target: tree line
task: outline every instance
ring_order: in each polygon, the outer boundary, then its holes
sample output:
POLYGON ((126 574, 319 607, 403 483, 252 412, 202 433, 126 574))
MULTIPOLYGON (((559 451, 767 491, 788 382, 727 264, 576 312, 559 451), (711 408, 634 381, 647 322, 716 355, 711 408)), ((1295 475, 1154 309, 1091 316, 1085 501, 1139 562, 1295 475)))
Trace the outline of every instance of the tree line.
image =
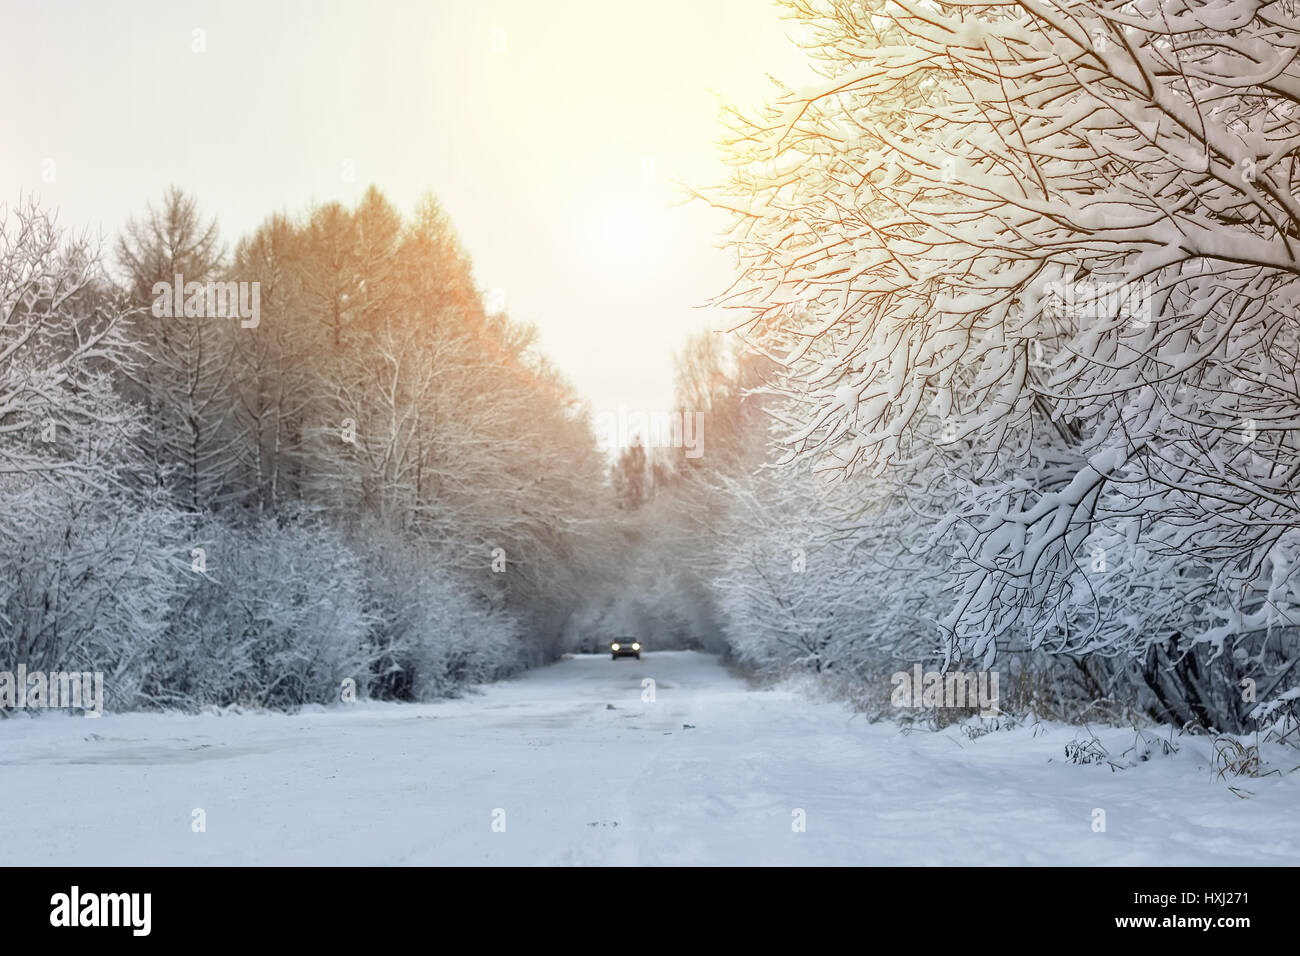
POLYGON ((537 350, 533 329, 485 309, 467 257, 437 200, 426 198, 405 218, 373 187, 354 208, 322 203, 297 219, 275 214, 228 250, 194 198, 175 188, 128 223, 110 250, 59 228, 52 214, 29 199, 4 213, 0 239, 0 661, 25 662, 29 669, 102 670, 112 707, 285 706, 338 700, 346 681, 362 695, 399 699, 437 697, 554 657, 598 550, 585 544, 601 521, 606 476, 583 403, 537 350), (179 279, 196 290, 211 282, 257 283, 257 323, 230 313, 178 315, 158 301, 179 279))

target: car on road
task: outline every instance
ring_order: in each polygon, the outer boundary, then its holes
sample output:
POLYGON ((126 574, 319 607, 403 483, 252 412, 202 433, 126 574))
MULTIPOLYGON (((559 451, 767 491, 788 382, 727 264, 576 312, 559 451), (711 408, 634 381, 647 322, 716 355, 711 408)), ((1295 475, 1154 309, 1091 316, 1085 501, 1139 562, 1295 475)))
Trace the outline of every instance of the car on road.
POLYGON ((613 641, 610 645, 612 659, 616 660, 620 657, 634 657, 639 660, 641 655, 641 645, 637 639, 632 637, 621 637, 613 641))

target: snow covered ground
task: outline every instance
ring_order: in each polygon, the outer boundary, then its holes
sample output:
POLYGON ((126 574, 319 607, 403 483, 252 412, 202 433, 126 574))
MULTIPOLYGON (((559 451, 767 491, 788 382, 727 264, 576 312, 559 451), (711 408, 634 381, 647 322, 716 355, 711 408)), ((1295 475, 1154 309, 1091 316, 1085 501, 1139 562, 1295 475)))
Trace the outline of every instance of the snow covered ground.
MULTIPOLYGON (((1062 749, 1079 731, 1059 726, 988 734, 972 741, 957 729, 903 734, 892 724, 868 724, 838 704, 815 701, 789 690, 754 690, 703 654, 663 651, 636 661, 594 656, 563 661, 462 700, 429 705, 358 704, 291 715, 109 715, 96 720, 58 715, 0 721, 0 865, 15 864, 1214 864, 1300 864, 1300 773, 1239 782, 1255 795, 1241 800, 1211 776, 1209 740, 1180 737, 1181 752, 1122 771, 1065 763, 1062 749), (192 831, 193 810, 204 810, 207 832, 192 831), (655 680, 655 701, 642 701, 644 678, 655 680), (1096 807, 1106 811, 1106 832, 1092 829, 1096 807), (806 814, 806 832, 793 830, 796 809, 806 814)), ((1126 749, 1133 731, 1101 732, 1111 752, 1126 749)))

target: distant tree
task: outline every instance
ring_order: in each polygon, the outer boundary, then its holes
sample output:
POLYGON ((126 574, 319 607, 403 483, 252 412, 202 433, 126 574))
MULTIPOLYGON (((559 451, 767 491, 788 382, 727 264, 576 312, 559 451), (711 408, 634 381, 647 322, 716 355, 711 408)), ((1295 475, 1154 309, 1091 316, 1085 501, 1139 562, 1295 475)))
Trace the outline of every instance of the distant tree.
POLYGON ((355 223, 352 216, 341 204, 334 202, 315 208, 305 228, 302 284, 306 307, 328 331, 328 339, 336 349, 342 348, 344 327, 350 322, 359 294, 358 261, 359 249, 355 223))
POLYGON ((613 479, 619 506, 626 510, 636 510, 647 502, 647 481, 646 452, 640 436, 635 436, 630 444, 621 450, 613 468, 613 479))
POLYGON ((307 443, 308 429, 318 426, 315 410, 320 394, 320 383, 328 344, 322 329, 311 321, 304 300, 301 267, 304 243, 302 234, 285 216, 275 215, 237 245, 230 274, 244 281, 260 283, 261 319, 256 329, 242 330, 234 336, 234 389, 237 395, 242 469, 240 499, 262 513, 272 514, 289 505, 302 505, 306 479, 313 466, 307 443))
POLYGON ((151 205, 142 219, 130 219, 117 243, 118 262, 125 274, 125 288, 135 307, 133 315, 135 339, 144 361, 127 371, 129 382, 126 395, 144 404, 149 426, 142 436, 147 457, 153 462, 151 484, 170 490, 183 505, 196 513, 219 505, 230 496, 229 482, 237 466, 241 438, 234 394, 234 332, 238 328, 236 319, 208 316, 154 315, 157 283, 206 283, 221 276, 223 253, 218 241, 215 221, 202 219, 194 199, 172 186, 157 207, 151 205))

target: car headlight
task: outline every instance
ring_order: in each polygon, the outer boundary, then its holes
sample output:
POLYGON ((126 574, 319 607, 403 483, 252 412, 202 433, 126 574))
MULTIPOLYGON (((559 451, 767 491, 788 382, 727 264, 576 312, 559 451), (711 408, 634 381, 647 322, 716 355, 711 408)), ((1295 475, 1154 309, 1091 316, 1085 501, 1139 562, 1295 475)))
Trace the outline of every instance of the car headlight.
POLYGON ((640 650, 641 646, 639 643, 635 643, 631 646, 633 650, 640 650))
POLYGON ((617 643, 613 643, 610 648, 614 651, 616 651, 620 649, 620 645, 617 643))

